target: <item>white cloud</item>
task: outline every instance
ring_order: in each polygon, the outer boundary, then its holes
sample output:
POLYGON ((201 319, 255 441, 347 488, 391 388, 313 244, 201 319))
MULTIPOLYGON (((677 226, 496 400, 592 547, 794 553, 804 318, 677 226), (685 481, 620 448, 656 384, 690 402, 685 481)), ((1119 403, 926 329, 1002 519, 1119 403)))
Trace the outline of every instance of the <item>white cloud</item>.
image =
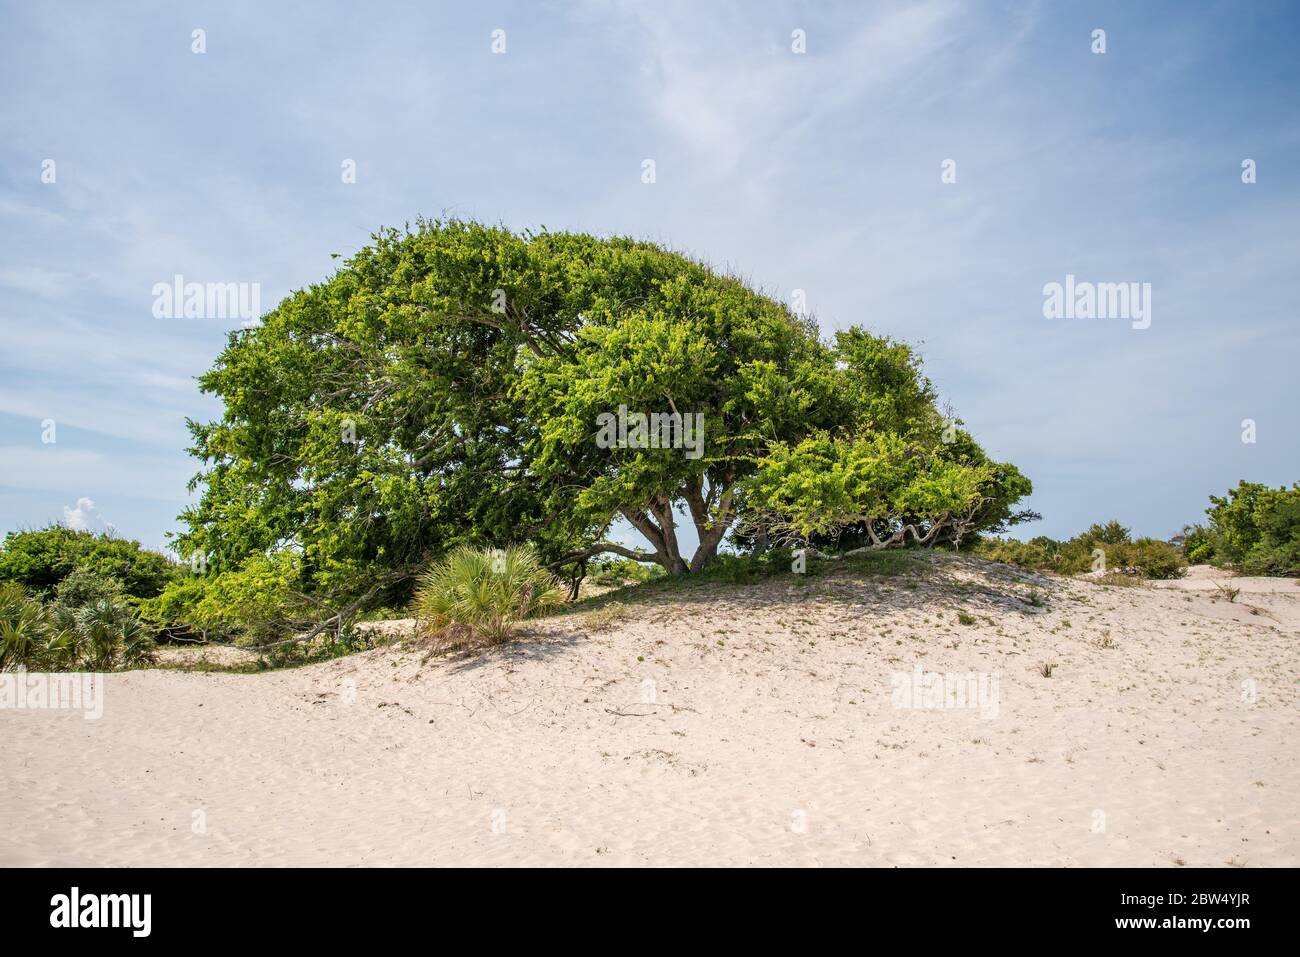
POLYGON ((75 507, 63 506, 64 519, 63 524, 68 528, 78 531, 90 531, 98 533, 115 531, 115 526, 103 518, 94 502, 90 498, 82 497, 77 499, 75 507))

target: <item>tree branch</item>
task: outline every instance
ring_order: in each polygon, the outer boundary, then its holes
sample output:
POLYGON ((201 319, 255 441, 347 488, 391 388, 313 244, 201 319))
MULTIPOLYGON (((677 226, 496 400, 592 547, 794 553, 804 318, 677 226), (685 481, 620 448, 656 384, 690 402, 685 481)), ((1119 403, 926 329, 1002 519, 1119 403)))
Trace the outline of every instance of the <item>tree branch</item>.
POLYGON ((584 560, 603 553, 611 553, 620 555, 638 562, 660 563, 656 554, 641 551, 613 542, 602 541, 587 549, 569 554, 560 559, 545 566, 548 569, 555 569, 574 562, 584 560))

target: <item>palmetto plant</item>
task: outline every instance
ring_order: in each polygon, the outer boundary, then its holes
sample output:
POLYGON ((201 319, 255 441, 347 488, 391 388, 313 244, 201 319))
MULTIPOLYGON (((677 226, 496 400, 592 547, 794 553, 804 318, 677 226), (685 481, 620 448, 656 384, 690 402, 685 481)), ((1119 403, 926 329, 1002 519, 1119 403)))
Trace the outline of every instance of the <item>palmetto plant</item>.
POLYGON ((414 610, 422 632, 447 644, 462 644, 471 641, 498 643, 510 637, 519 622, 562 602, 562 591, 554 577, 542 567, 533 549, 524 545, 501 550, 461 547, 428 569, 420 579, 414 602, 414 610))
POLYGON ((7 583, 0 585, 0 670, 9 670, 23 664, 35 661, 42 657, 49 635, 47 616, 40 602, 28 597, 24 589, 18 585, 7 583))
POLYGON ((86 667, 98 671, 137 664, 147 659, 152 643, 147 639, 139 622, 127 607, 108 600, 98 600, 74 611, 75 631, 79 639, 81 660, 86 667))
POLYGON ((46 658, 51 668, 57 670, 75 669, 82 660, 85 643, 85 637, 77 620, 77 610, 72 606, 57 604, 46 606, 47 626, 46 658))
POLYGON ((88 670, 103 671, 140 664, 149 660, 153 643, 128 606, 106 599, 78 607, 57 603, 46 605, 26 594, 19 585, 0 585, 0 670, 12 670, 21 666, 29 670, 88 670))

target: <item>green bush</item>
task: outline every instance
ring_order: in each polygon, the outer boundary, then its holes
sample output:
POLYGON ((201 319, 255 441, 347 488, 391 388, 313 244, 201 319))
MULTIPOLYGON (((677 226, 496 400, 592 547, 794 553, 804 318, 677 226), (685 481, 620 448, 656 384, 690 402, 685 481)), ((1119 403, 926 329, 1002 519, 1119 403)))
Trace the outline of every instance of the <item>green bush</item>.
MULTIPOLYGON (((56 652, 69 663, 67 667, 103 671, 143 664, 151 660, 152 642, 141 623, 126 605, 103 599, 75 608, 65 608, 67 627, 61 628, 55 647, 56 652)), ((61 617, 56 609, 56 619, 61 617)))
POLYGON ((1291 576, 1300 575, 1300 484, 1293 490, 1270 490, 1262 495, 1256 509, 1256 525, 1260 533, 1259 539, 1252 544, 1241 561, 1242 570, 1248 574, 1259 575, 1291 576))
POLYGON ((626 558, 608 559, 594 561, 589 570, 589 578, 596 585, 607 587, 618 587, 630 584, 642 584, 663 575, 665 571, 659 566, 649 566, 626 558))
POLYGON ((528 546, 516 546, 504 550, 461 547, 427 570, 420 578, 413 607, 423 634, 433 637, 445 644, 463 644, 475 642, 498 643, 510 637, 519 622, 561 603, 563 593, 553 576, 541 566, 535 550, 528 546))
POLYGON ((179 566, 165 555, 145 549, 137 542, 84 531, 76 531, 57 524, 38 529, 15 531, 7 534, 0 548, 0 582, 15 582, 40 598, 49 598, 61 582, 76 569, 82 569, 119 582, 123 595, 133 598, 148 598, 158 595, 178 573, 179 566))
POLYGON ((1252 548, 1260 542, 1262 534, 1258 521, 1262 498, 1271 490, 1262 484, 1242 481, 1222 497, 1210 496, 1211 507, 1206 510, 1216 547, 1221 559, 1231 564, 1241 564, 1252 548))
POLYGON ((1121 544, 1107 549, 1107 569, 1118 567, 1136 569, 1143 577, 1151 579, 1170 579, 1182 577, 1188 564, 1186 559, 1178 549, 1167 542, 1149 538, 1140 538, 1130 544, 1121 544))
POLYGON ((140 603, 140 615, 170 637, 196 636, 208 641, 243 639, 253 643, 263 643, 284 638, 294 632, 310 627, 314 621, 328 617, 329 611, 303 597, 302 564, 297 553, 285 550, 268 556, 258 556, 247 561, 242 568, 227 571, 182 575, 172 580, 160 595, 140 603))
POLYGON ((121 600, 123 588, 120 580, 105 575, 87 566, 77 566, 54 588, 56 604, 72 608, 78 608, 101 601, 117 602, 121 600))
POLYGON ((1179 549, 1167 542, 1150 538, 1131 539, 1130 530, 1115 520, 1102 524, 1095 524, 1074 538, 1061 542, 1044 537, 1022 542, 1012 539, 982 538, 969 550, 976 556, 1029 569, 1051 571, 1067 575, 1087 573, 1101 567, 1098 550, 1108 573, 1131 571, 1145 578, 1160 579, 1176 578, 1183 574, 1188 562, 1179 549))
POLYGON ((32 598, 22 586, 11 582, 2 582, 0 586, 0 671, 8 671, 21 665, 33 670, 39 669, 44 664, 48 643, 52 636, 50 615, 40 601, 32 598))
POLYGON ((989 537, 978 540, 968 551, 977 556, 989 560, 1017 566, 1028 569, 1054 569, 1057 543, 1052 541, 1052 548, 1046 547, 1041 540, 1022 542, 1014 539, 989 537))
MULTIPOLYGON (((715 560, 702 574, 695 576, 700 582, 719 581, 731 584, 756 584, 775 575, 785 574, 791 571, 793 552, 788 548, 773 548, 759 554, 747 553, 742 554, 722 553, 715 560)), ((806 564, 811 565, 813 560, 808 559, 806 564)))
POLYGON ((1092 547, 1128 544, 1131 540, 1131 531, 1116 520, 1112 520, 1104 524, 1094 523, 1089 529, 1069 541, 1092 547))
POLYGON ((1180 536, 1183 552, 1190 564, 1206 564, 1215 563, 1217 556, 1217 551, 1215 535, 1211 530, 1200 524, 1184 526, 1180 536))
POLYGON ((83 605, 59 603, 44 604, 15 583, 0 583, 0 670, 12 670, 21 666, 30 671, 107 670, 136 666, 150 661, 153 643, 146 629, 125 603, 106 598, 91 598, 83 605))

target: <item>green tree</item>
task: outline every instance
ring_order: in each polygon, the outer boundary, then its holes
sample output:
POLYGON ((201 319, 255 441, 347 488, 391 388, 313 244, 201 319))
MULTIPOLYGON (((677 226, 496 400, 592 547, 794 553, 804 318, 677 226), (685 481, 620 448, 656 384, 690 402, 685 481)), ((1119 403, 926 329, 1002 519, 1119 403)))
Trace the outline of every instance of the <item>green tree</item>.
POLYGON ((1272 488, 1263 484, 1242 481, 1223 496, 1210 496, 1211 506, 1206 510, 1209 527, 1193 526, 1185 531, 1185 544, 1190 558, 1235 566, 1250 574, 1275 575, 1300 575, 1300 482, 1290 488, 1272 488))
MULTIPOLYGON (((408 596, 418 568, 455 548, 530 543, 552 568, 607 552, 658 564, 673 575, 699 570, 713 560, 725 535, 741 523, 795 529, 827 528, 867 513, 894 545, 898 525, 911 525, 925 542, 1012 520, 1011 505, 1030 490, 1015 468, 991 463, 968 434, 947 424, 910 348, 852 328, 823 344, 813 323, 741 281, 651 243, 567 233, 523 232, 459 221, 426 221, 404 230, 384 230, 325 282, 287 297, 257 328, 236 331, 200 386, 226 403, 219 422, 192 425, 202 494, 177 545, 185 556, 201 554, 222 574, 285 550, 297 555, 302 590, 354 594, 381 584, 375 599, 394 604, 408 596), (904 475, 885 502, 845 500, 836 516, 816 518, 817 502, 789 495, 795 468, 814 469, 845 455, 863 469, 876 442, 889 453, 876 464, 904 475), (620 517, 642 533, 647 549, 629 549, 604 537, 620 517), (695 525, 700 546, 684 555, 676 527, 679 511, 695 525), (620 413, 634 423, 624 442, 609 443, 608 419, 620 413), (638 431, 637 415, 657 415, 654 431, 638 431)), ((844 494, 875 494, 870 477, 844 494)))

